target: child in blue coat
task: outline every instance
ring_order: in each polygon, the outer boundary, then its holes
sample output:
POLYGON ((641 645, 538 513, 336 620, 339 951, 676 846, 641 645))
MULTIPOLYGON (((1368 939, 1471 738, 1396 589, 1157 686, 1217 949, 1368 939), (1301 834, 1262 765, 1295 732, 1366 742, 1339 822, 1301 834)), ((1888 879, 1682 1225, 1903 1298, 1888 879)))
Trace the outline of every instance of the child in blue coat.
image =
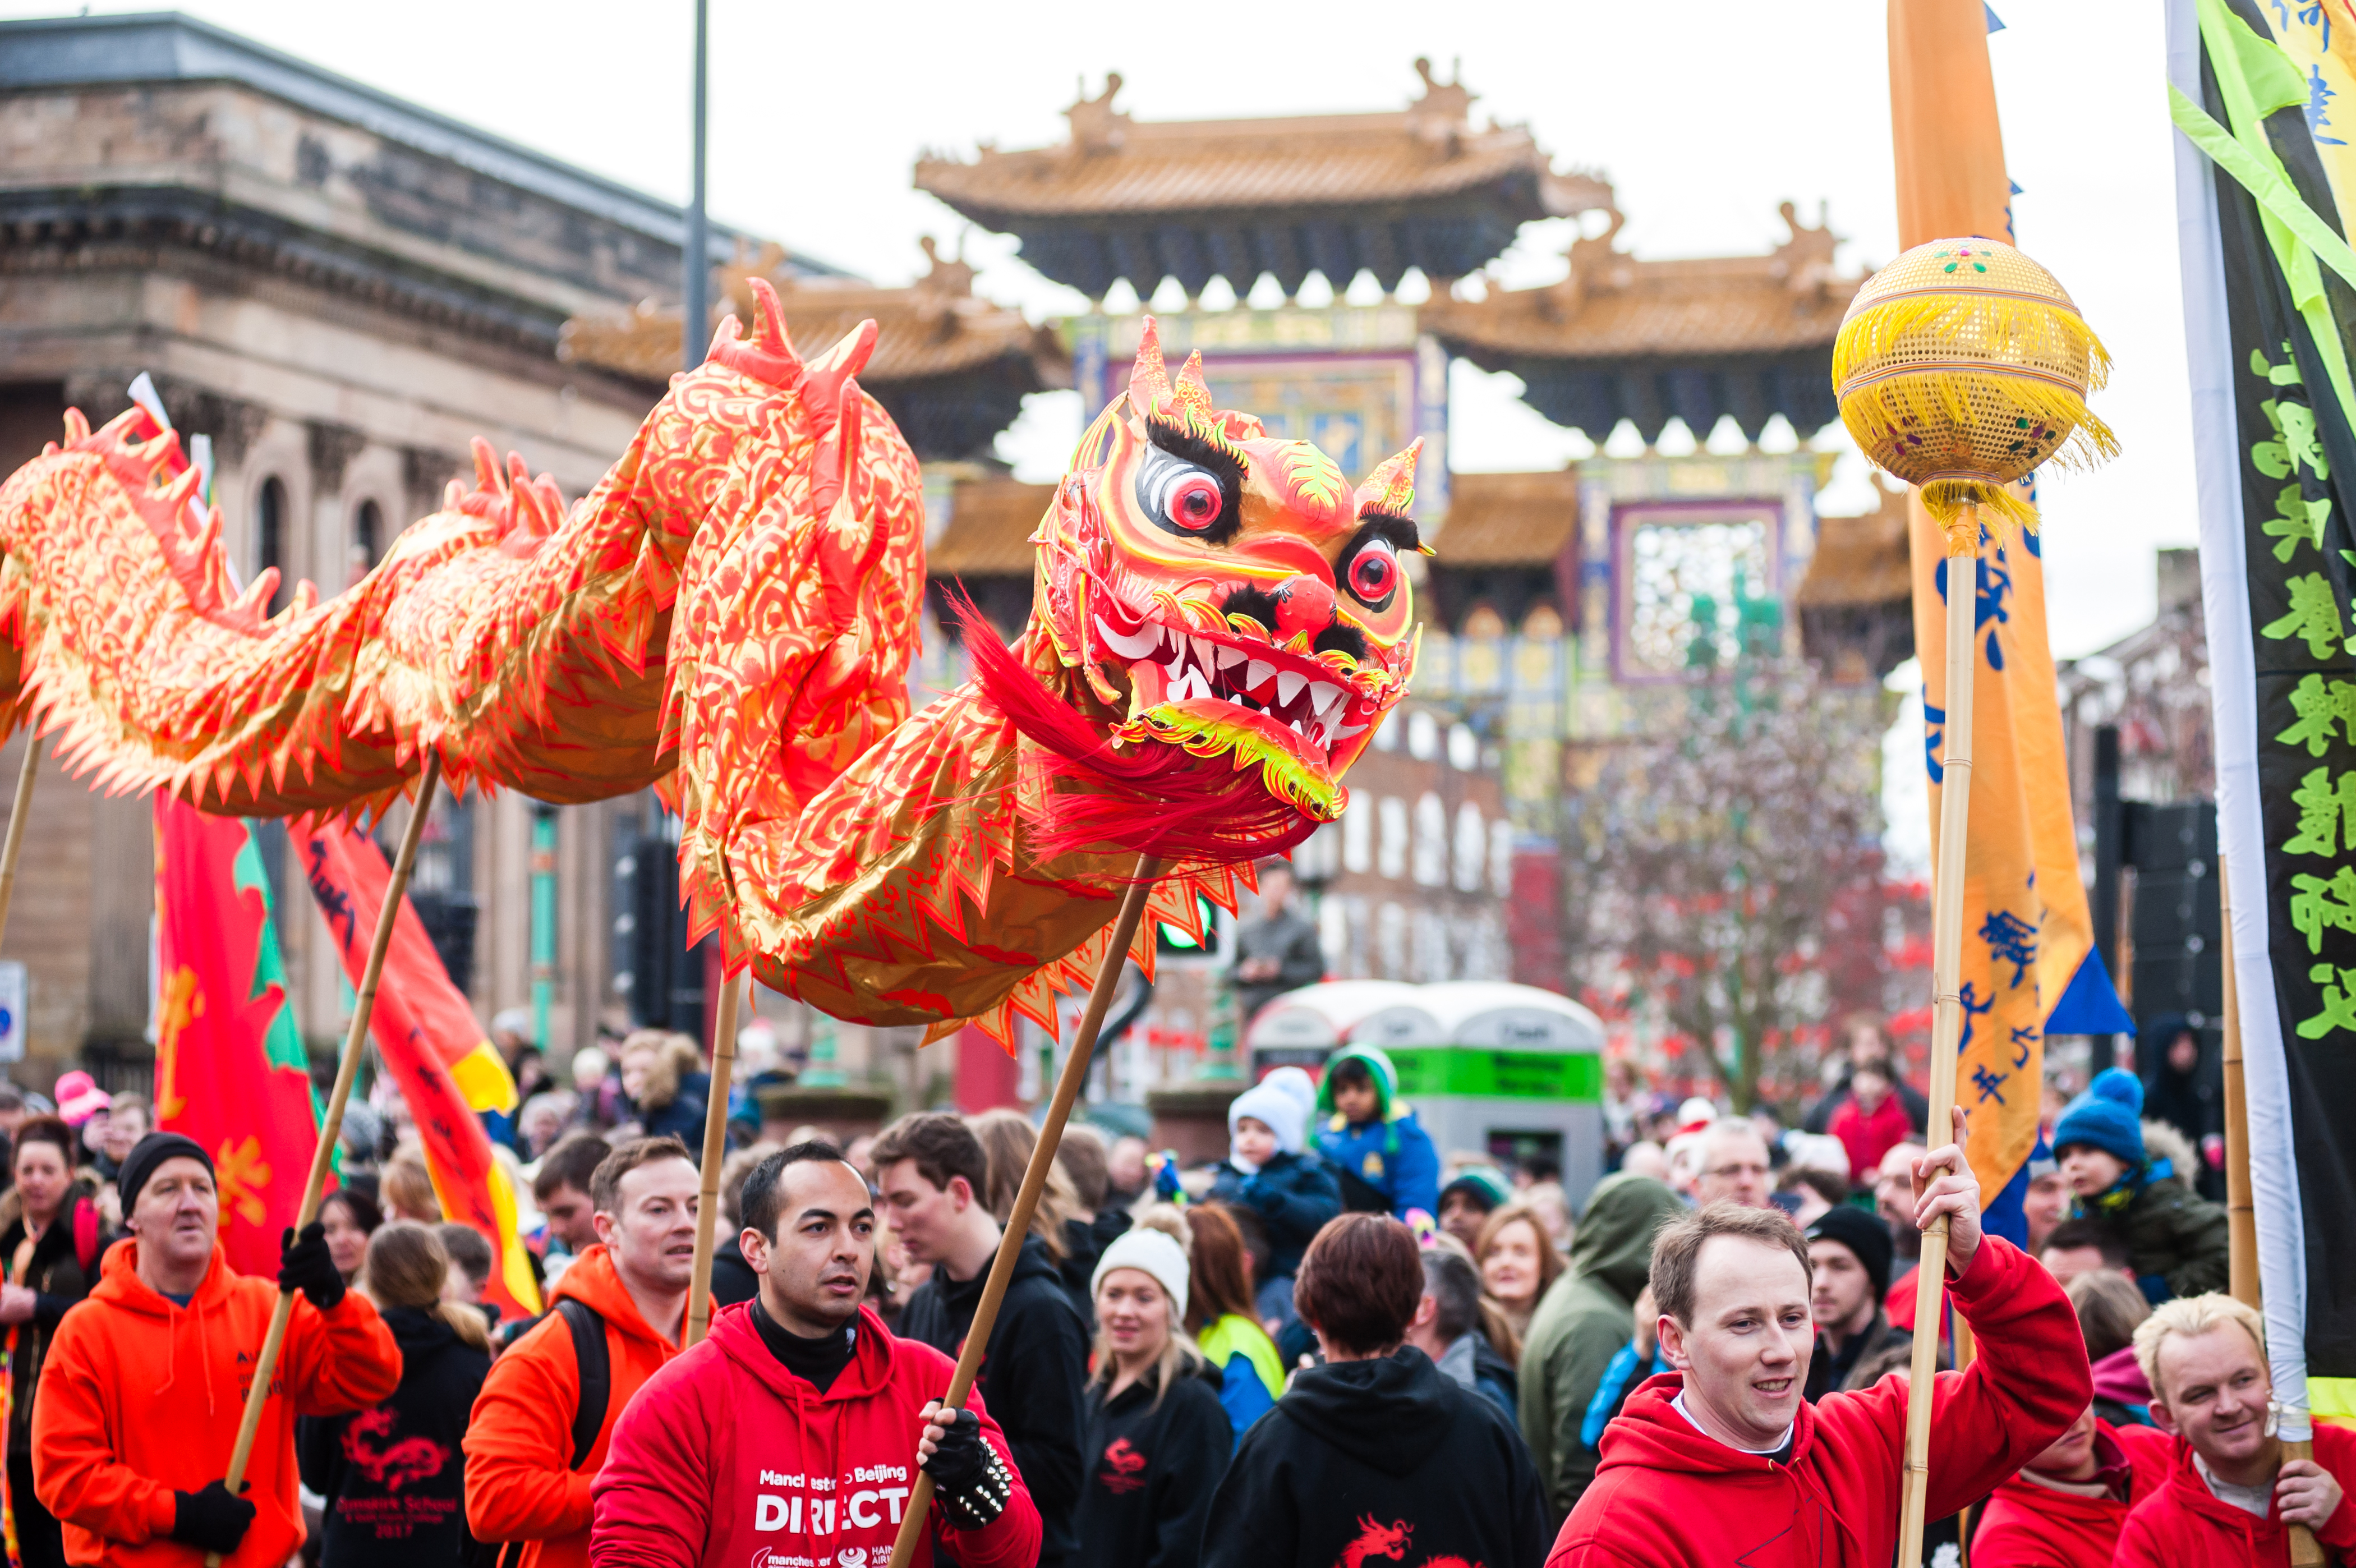
POLYGON ((1417 1216, 1435 1221, 1439 1207, 1439 1161, 1433 1143, 1409 1107, 1398 1099, 1395 1067, 1382 1050, 1370 1047, 1350 1047, 1330 1058, 1317 1101, 1324 1119, 1315 1137, 1318 1152, 1343 1174, 1344 1203, 1352 1208, 1386 1209, 1401 1221, 1413 1224, 1417 1216))

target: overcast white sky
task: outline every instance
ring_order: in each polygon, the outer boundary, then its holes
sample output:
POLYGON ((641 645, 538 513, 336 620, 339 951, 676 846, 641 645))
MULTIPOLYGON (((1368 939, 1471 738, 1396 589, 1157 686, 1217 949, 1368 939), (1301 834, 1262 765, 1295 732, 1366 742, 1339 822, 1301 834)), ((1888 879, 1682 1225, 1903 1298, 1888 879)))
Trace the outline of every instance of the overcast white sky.
MULTIPOLYGON (((1108 68, 1126 77, 1121 106, 1146 119, 1372 110, 1401 106, 1418 88, 1411 59, 1459 60, 1480 114, 1528 124, 1561 165, 1600 169, 1616 183, 1629 249, 1660 257, 1761 251, 1783 238, 1776 204, 1795 199, 1810 220, 1823 201, 1853 263, 1886 262, 1896 251, 1882 4, 1870 0, 1693 0, 1674 6, 1600 0, 1461 5, 1262 1, 1249 5, 848 4, 816 5, 714 0, 710 202, 716 217, 886 283, 921 270, 920 234, 954 241, 962 220, 909 186, 918 151, 1056 142, 1081 75, 1094 93, 1108 68)), ((2047 560, 2056 653, 2078 655, 2145 623, 2153 610, 2152 548, 2193 539, 2190 466, 2159 9, 2060 0, 1995 0, 2007 28, 1990 38, 2023 247, 2061 276, 2114 352, 2117 371, 2100 409, 2121 435, 2125 455, 2104 474, 2046 485, 2047 560)), ((673 200, 687 193, 691 0, 575 0, 564 5, 455 0, 324 6, 316 0, 198 0, 185 7, 209 21, 673 200)), ((1552 467, 1585 447, 1517 403, 1510 382, 1460 367, 1451 435, 1460 467, 1552 467)), ((984 294, 1044 317, 1080 303, 1012 258, 1012 241, 976 232, 966 241, 984 294)), ((1065 393, 1025 416, 1007 451, 1025 470, 1053 474, 1079 423, 1065 393)), ((1559 275, 1562 235, 1529 233, 1501 269, 1515 285, 1559 275)), ((1853 458, 1827 507, 1862 510, 1861 465, 1853 458)), ((67 6, 0 0, 0 15, 54 15, 67 6)))

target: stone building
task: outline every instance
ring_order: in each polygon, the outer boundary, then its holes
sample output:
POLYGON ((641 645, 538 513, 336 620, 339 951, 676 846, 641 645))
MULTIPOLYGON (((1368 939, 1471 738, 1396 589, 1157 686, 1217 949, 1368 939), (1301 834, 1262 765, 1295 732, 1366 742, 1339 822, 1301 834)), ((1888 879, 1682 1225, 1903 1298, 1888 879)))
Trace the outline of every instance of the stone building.
MULTIPOLYGON (((269 566, 340 592, 464 470, 471 436, 516 451, 577 497, 621 451, 659 388, 558 355, 567 318, 677 296, 683 219, 677 208, 182 16, 122 16, 0 23, 0 467, 12 469, 56 436, 68 404, 101 421, 127 406, 127 382, 148 371, 179 428, 212 436, 227 541, 242 575, 269 566)), ((437 806, 417 881, 481 1012, 537 1004, 552 1048, 588 1044, 609 1006, 612 844, 646 804, 632 799, 550 812, 512 795, 437 806), (534 927, 534 875, 554 880, 534 927)), ((82 1051, 128 1083, 145 1074, 152 868, 147 802, 102 798, 44 765, 7 948, 31 970, 31 1082, 82 1051)), ((338 1034, 348 995, 305 889, 279 854, 278 907, 298 1024, 316 1045, 338 1034)), ((739 242, 716 234, 715 260, 739 242)))

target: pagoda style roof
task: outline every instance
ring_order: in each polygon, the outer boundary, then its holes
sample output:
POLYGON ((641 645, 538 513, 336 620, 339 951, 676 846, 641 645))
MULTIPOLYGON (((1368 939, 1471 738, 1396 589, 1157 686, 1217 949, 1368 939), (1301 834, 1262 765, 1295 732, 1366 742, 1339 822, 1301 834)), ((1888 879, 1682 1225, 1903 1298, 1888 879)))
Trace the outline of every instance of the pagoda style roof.
POLYGON ((1818 516, 1815 551, 1793 600, 1801 620, 1804 650, 1839 679, 1881 678, 1913 654, 1912 582, 1908 528, 1908 491, 1890 491, 1876 478, 1876 509, 1856 517, 1818 516))
POLYGON ((1781 209, 1792 237, 1764 255, 1663 261, 1640 260, 1615 248, 1622 216, 1615 210, 1604 234, 1573 242, 1568 275, 1559 283, 1525 290, 1494 289, 1480 301, 1435 295, 1421 309, 1422 324, 1451 350, 1491 371, 1510 371, 1526 382, 1525 400, 1552 421, 1602 441, 1622 418, 1630 419, 1649 445, 1674 415, 1704 440, 1726 413, 1754 441, 1772 413, 1782 413, 1804 439, 1838 416, 1830 387, 1831 349, 1860 277, 1837 275, 1832 260, 1838 241, 1826 227, 1806 228, 1787 201, 1781 209))
POLYGON ((938 538, 927 548, 927 574, 936 577, 1020 577, 1028 580, 1033 573, 1037 551, 1029 541, 1052 505, 1058 487, 1055 484, 1027 484, 1007 478, 966 480, 952 487, 948 512, 938 538))
POLYGON ((1141 123, 1112 106, 1123 79, 1111 73, 1103 95, 1068 107, 1071 138, 1060 146, 1004 152, 985 145, 972 162, 931 156, 917 162, 914 183, 983 227, 1017 235, 1023 258, 1042 273, 1098 299, 1120 278, 1148 295, 1169 275, 1194 295, 1215 275, 1243 294, 1266 271, 1291 295, 1313 269, 1339 289, 1365 268, 1389 291, 1410 266, 1444 280, 1470 274, 1505 250, 1522 222, 1608 207, 1612 188, 1592 174, 1558 174, 1526 126, 1473 127, 1468 113, 1475 96, 1458 82, 1439 82, 1426 59, 1416 60, 1425 92, 1402 112, 1240 120, 1141 123))
MULTIPOLYGON (((868 318, 878 322, 879 339, 859 383, 884 404, 922 459, 952 459, 987 453, 995 435, 1015 418, 1024 394, 1070 385, 1070 359, 1055 332, 972 294, 973 268, 960 260, 941 258, 931 238, 921 241, 931 264, 926 276, 905 287, 879 287, 851 279, 794 276, 784 252, 774 245, 718 270, 715 313, 732 312, 749 326, 754 312, 750 279, 763 276, 776 287, 796 349, 807 359, 822 353, 868 318)), ((682 328, 680 310, 646 301, 628 313, 577 317, 564 324, 559 355, 658 383, 679 369, 682 328)))
POLYGON ((1432 569, 1462 571, 1491 567, 1551 567, 1575 539, 1579 516, 1579 475, 1575 468, 1543 471, 1502 473, 1457 473, 1450 476, 1450 503, 1444 524, 1433 536, 1432 569))

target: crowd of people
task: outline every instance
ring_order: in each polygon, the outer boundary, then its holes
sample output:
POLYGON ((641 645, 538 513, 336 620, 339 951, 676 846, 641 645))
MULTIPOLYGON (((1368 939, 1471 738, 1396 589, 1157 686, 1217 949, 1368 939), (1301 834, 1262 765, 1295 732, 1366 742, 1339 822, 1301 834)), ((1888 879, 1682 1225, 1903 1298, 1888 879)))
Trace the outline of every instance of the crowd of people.
POLYGON ((2356 1549, 2343 1488, 2356 1442, 2320 1427, 2313 1459, 2285 1460, 2272 1437, 2263 1325, 2224 1295, 2225 1217, 2193 1188, 2199 1145, 2144 1110, 2146 1083, 2112 1070, 2051 1113, 2017 1201, 2028 1247, 1987 1240, 1959 1147, 1934 1147, 1877 1030, 1858 1029, 1823 1102, 1793 1129, 1692 1102, 1638 1118, 1579 1213, 1553 1168, 1514 1169, 1433 1146, 1379 1049, 1337 1052, 1321 1078, 1282 1068, 1232 1101, 1225 1157, 1194 1165, 1088 1125, 1068 1129, 1014 1266, 968 1408, 941 1408, 1037 1136, 1020 1113, 916 1113, 841 1148, 810 1128, 762 1143, 748 1123, 723 1170, 709 1341, 683 1350, 701 1176, 687 1138, 709 1086, 690 1043, 637 1040, 550 1124, 542 1088, 506 1123, 546 1312, 506 1322, 484 1297, 494 1255, 481 1234, 445 1221, 396 1102, 359 1108, 341 1184, 284 1250, 277 1282, 231 1273, 216 1246, 221 1193, 205 1150, 149 1127, 145 1101, 66 1079, 48 1101, 0 1084, 8 1191, 0 1197, 0 1316, 7 1395, 6 1531, 21 1564, 182 1563, 216 1552, 235 1567, 453 1563, 514 1568, 813 1561, 879 1565, 929 1476, 922 1561, 1003 1565, 1462 1563, 1577 1565, 1678 1560, 1880 1563, 1890 1555, 1922 1224, 1950 1217, 1949 1290, 1976 1355, 1941 1387, 1932 1539, 1967 1541, 1976 1565, 2277 1562, 2291 1524, 2356 1549), (299 1297, 243 1487, 225 1487, 230 1442, 277 1286, 299 1297))

